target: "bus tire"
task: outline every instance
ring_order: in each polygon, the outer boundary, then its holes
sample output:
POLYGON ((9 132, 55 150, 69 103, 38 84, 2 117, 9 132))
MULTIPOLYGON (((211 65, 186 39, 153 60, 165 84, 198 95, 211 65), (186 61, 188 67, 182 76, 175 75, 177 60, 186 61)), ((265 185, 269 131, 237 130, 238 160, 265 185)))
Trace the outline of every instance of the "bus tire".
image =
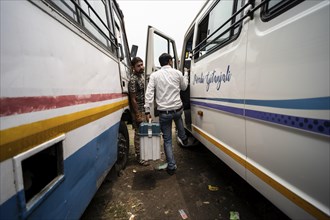
POLYGON ((127 127, 124 121, 120 121, 120 125, 118 134, 117 151, 117 160, 115 165, 115 169, 118 176, 119 176, 120 172, 120 171, 125 169, 128 161, 129 151, 129 136, 127 127))

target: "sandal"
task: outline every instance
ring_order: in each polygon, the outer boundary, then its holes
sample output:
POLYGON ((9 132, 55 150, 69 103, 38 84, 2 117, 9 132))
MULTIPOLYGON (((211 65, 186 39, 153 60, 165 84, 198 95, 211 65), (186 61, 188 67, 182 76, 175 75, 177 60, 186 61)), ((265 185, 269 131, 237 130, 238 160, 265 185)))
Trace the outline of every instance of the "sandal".
POLYGON ((151 164, 149 162, 142 159, 138 160, 138 163, 143 166, 148 166, 151 164))

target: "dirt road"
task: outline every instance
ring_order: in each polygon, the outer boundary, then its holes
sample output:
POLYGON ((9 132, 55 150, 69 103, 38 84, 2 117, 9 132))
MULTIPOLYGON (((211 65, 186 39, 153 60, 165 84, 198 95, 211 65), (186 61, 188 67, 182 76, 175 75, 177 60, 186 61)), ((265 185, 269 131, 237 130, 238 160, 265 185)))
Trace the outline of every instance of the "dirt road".
MULTIPOLYGON (((127 168, 122 172, 121 176, 116 178, 115 173, 110 173, 100 188, 92 201, 81 218, 83 220, 89 219, 144 220, 161 220, 165 219, 174 220, 186 219, 199 220, 232 219, 246 219, 251 220, 258 219, 277 220, 279 219, 284 220, 288 218, 267 200, 251 187, 227 166, 202 145, 187 149, 178 147, 174 140, 174 153, 178 168, 176 174, 171 176, 164 171, 154 170, 158 165, 165 161, 152 161, 151 165, 147 167, 142 166, 137 163, 134 158, 133 135, 131 128, 129 128, 130 138, 130 158, 127 168)), ((164 159, 164 153, 161 158, 164 159)))

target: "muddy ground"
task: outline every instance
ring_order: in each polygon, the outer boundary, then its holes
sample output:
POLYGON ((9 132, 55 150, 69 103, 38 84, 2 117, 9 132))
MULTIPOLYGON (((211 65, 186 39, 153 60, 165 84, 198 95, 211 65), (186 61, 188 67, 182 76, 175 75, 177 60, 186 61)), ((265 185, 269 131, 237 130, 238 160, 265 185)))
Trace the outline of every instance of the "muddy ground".
POLYGON ((125 170, 117 178, 114 172, 110 172, 81 218, 83 220, 89 219, 144 220, 161 220, 165 219, 174 220, 186 219, 199 220, 234 219, 242 219, 252 220, 256 219, 279 220, 284 220, 288 218, 228 167, 201 144, 191 148, 180 148, 174 140, 174 153, 178 168, 176 174, 172 176, 168 175, 165 171, 160 171, 155 169, 159 164, 164 163, 164 155, 162 152, 162 159, 157 161, 152 161, 150 166, 145 167, 138 164, 134 158, 133 133, 129 125, 130 141, 130 156, 128 164, 125 170))

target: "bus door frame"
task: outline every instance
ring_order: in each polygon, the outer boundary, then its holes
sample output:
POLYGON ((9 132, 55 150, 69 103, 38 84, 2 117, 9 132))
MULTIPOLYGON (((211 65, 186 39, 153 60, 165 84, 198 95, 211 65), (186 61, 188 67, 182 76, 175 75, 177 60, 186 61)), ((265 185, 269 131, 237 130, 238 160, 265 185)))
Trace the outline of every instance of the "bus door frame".
MULTIPOLYGON (((174 64, 173 68, 178 69, 179 63, 179 58, 177 54, 176 44, 174 40, 172 38, 153 27, 152 26, 148 26, 147 37, 146 51, 145 66, 145 71, 144 75, 145 79, 145 90, 147 87, 147 85, 149 81, 150 75, 160 69, 160 66, 158 62, 157 63, 159 56, 163 53, 167 53, 171 55, 174 59, 173 65, 174 64), (156 44, 157 38, 161 38, 165 40, 166 44, 166 49, 163 51, 156 51, 160 53, 155 53, 155 49, 158 49, 156 44)), ((150 112, 152 116, 154 121, 159 121, 159 112, 158 114, 156 103, 154 98, 154 102, 150 112)))

